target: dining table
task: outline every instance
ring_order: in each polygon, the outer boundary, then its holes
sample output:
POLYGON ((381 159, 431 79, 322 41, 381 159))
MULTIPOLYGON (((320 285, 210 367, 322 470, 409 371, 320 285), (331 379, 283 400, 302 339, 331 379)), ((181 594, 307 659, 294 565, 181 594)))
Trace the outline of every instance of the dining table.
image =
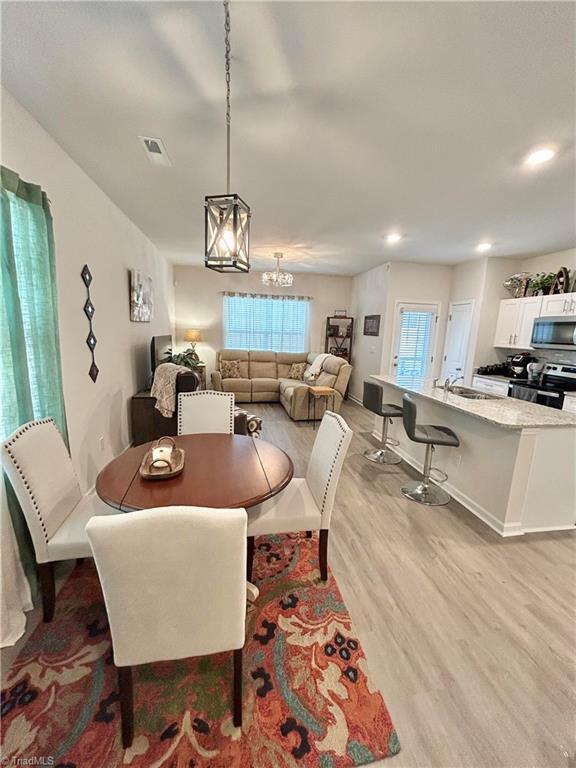
POLYGON ((145 479, 140 474, 140 467, 145 454, 155 443, 151 442, 127 449, 103 468, 96 479, 96 492, 105 503, 123 512, 167 506, 190 506, 216 508, 249 508, 258 505, 282 491, 292 479, 294 470, 292 460, 283 450, 264 440, 242 435, 209 433, 180 435, 174 438, 177 447, 185 452, 184 470, 177 476, 167 479, 145 479))

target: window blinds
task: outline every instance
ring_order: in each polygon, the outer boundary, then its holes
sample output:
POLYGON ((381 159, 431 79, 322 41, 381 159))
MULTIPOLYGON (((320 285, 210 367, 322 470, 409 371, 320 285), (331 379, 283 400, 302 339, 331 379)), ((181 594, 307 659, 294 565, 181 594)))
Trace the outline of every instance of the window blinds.
POLYGON ((403 310, 401 314, 401 321, 397 363, 398 375, 424 377, 426 374, 431 353, 431 346, 432 332, 435 316, 434 311, 425 311, 403 310))
POLYGON ((224 343, 226 348, 239 349, 267 350, 278 352, 307 352, 309 345, 309 300, 305 298, 282 298, 260 295, 256 296, 244 295, 224 295, 224 343))

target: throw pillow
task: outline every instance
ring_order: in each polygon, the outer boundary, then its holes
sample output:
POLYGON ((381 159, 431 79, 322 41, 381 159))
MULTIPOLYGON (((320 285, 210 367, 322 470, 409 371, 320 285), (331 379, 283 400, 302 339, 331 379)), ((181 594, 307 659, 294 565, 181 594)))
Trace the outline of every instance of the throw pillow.
POLYGON ((223 379, 236 378, 241 378, 240 365, 241 360, 233 360, 231 361, 221 360, 220 365, 220 371, 223 379))
POLYGON ((306 362, 300 363, 293 363, 288 374, 289 379, 299 380, 303 380, 304 374, 306 367, 306 362))

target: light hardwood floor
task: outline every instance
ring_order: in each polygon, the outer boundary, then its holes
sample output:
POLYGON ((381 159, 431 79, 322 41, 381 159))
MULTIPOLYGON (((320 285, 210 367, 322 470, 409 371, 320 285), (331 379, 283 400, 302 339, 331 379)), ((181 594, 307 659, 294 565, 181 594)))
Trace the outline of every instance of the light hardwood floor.
MULTIPOLYGON (((366 653, 373 683, 381 690, 399 734, 402 752, 379 766, 449 768, 551 768, 575 766, 574 673, 576 541, 572 533, 535 534, 504 540, 458 503, 428 508, 409 501, 400 494, 402 482, 417 475, 407 464, 381 467, 366 461, 361 454, 371 443, 372 415, 348 400, 341 411, 355 433, 340 481, 332 523, 328 558, 366 653)), ((286 450, 293 459, 297 476, 303 475, 316 432, 308 424, 291 422, 281 406, 253 404, 250 408, 264 419, 263 437, 286 450)))
MULTIPOLYGON (((566 768, 576 766, 574 732, 575 540, 572 534, 559 533, 503 539, 454 501, 446 507, 426 508, 408 501, 400 493, 401 483, 415 472, 405 464, 383 468, 365 461, 362 454, 371 442, 372 415, 347 400, 342 411, 355 434, 341 477, 330 537, 329 561, 364 647, 373 684, 381 690, 399 734, 402 750, 398 756, 374 765, 392 768, 566 768)), ((264 418, 264 438, 284 448, 294 460, 296 475, 303 476, 316 433, 309 424, 292 422, 279 404, 255 404, 249 408, 264 418)), ((3 649, 2 658, 4 675, 16 649, 3 649)), ((19 649, 40 617, 38 609, 29 619, 27 635, 17 644, 19 649)))

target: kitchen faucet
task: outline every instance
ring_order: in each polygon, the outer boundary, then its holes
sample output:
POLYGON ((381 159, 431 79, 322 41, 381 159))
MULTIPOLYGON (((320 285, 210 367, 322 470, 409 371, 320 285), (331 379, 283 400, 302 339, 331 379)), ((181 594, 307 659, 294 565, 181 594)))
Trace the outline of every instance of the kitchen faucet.
POLYGON ((464 381, 464 375, 460 375, 452 378, 451 377, 447 377, 444 383, 444 392, 450 392, 456 383, 460 380, 464 381))

